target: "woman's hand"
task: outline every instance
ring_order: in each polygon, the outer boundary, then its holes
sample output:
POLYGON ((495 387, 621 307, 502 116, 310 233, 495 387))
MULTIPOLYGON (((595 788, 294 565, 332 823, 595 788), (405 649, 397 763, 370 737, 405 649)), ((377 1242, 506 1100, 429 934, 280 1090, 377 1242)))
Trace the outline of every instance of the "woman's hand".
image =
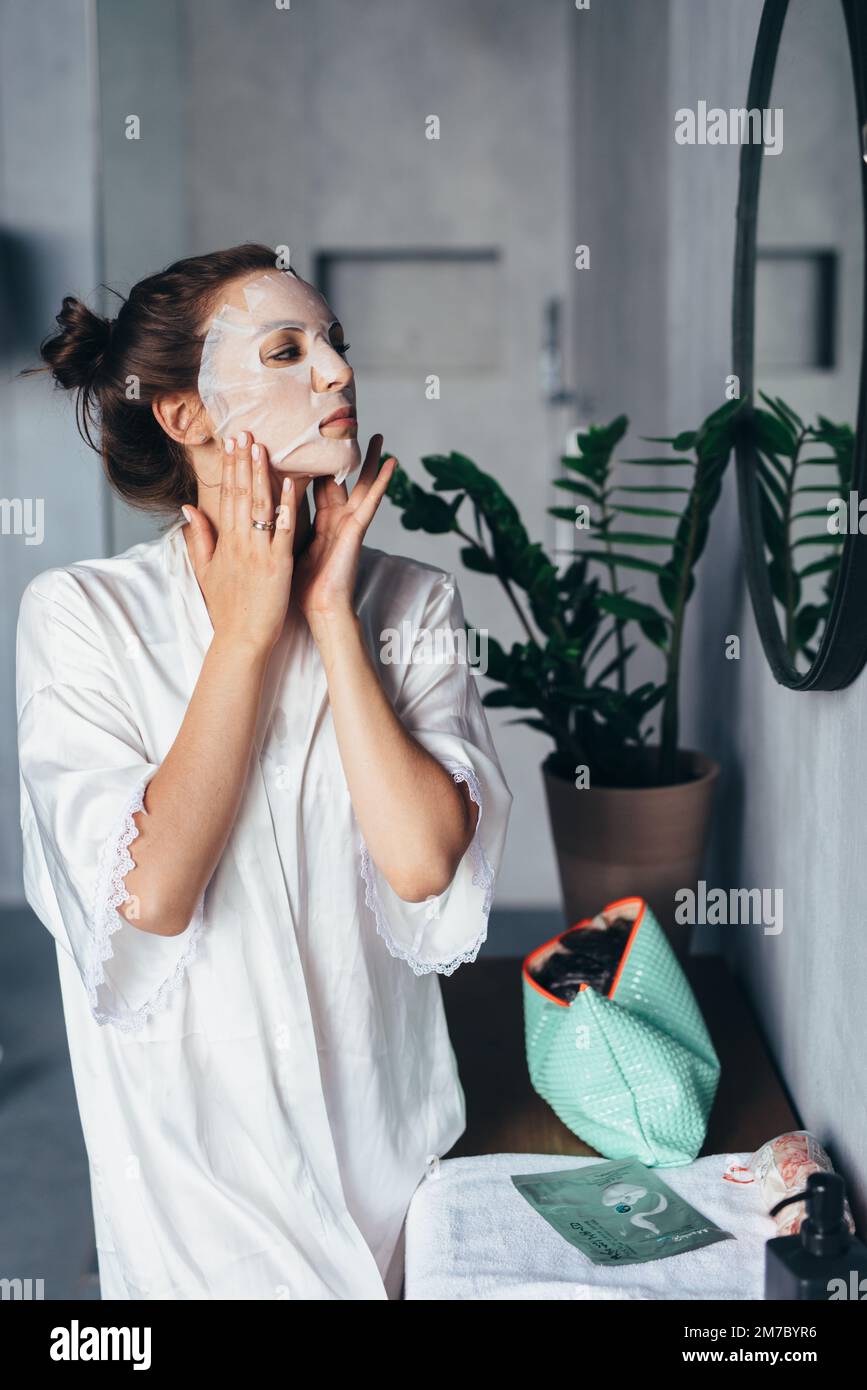
POLYGON ((282 630, 292 587, 295 502, 291 479, 284 477, 278 515, 275 515, 266 449, 245 433, 224 442, 218 537, 203 510, 189 506, 184 509, 189 521, 188 538, 192 563, 209 612, 216 637, 232 644, 248 644, 259 650, 271 650, 282 630), (252 521, 275 522, 274 531, 255 528, 252 521))
POLYGON ((345 485, 337 485, 333 478, 319 478, 314 481, 315 518, 312 539, 297 560, 293 593, 316 639, 323 624, 352 615, 352 602, 361 546, 366 532, 384 495, 397 462, 389 457, 377 475, 383 436, 375 434, 371 439, 362 469, 350 496, 345 485))

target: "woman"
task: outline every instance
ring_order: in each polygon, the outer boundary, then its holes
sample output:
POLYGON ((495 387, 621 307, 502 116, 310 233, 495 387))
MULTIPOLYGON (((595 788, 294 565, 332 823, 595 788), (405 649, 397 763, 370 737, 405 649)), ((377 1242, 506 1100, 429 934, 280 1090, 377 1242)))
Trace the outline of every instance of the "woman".
POLYGON ((321 295, 276 264, 270 248, 251 245, 182 261, 135 286, 112 323, 68 298, 42 356, 59 385, 77 391, 79 424, 100 449, 110 483, 129 502, 175 513, 166 533, 119 556, 46 571, 24 593, 19 624, 18 701, 26 891, 29 903, 55 937, 73 1069, 88 1154, 103 1299, 399 1298, 407 1204, 431 1157, 446 1152, 465 1128, 464 1100, 447 1032, 437 976, 475 958, 484 935, 510 804, 471 673, 456 661, 431 661, 431 633, 464 625, 453 577, 361 546, 395 465, 379 466, 380 437, 375 435, 350 497, 340 479, 359 466, 354 379, 341 329, 321 295), (399 663, 379 660, 383 634, 408 622, 419 646, 399 663), (305 494, 312 477, 316 518, 311 522, 305 494))

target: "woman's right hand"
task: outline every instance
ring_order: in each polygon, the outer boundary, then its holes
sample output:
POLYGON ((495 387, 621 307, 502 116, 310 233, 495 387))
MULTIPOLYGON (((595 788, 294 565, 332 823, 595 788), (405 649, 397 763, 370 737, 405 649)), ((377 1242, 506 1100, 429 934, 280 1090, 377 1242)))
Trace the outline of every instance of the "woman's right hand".
POLYGON ((252 438, 240 436, 233 451, 224 450, 217 535, 202 509, 190 507, 186 539, 192 564, 212 621, 215 636, 204 659, 177 736, 146 787, 144 812, 136 821, 135 863, 124 879, 127 891, 140 905, 135 927, 163 936, 178 936, 186 930, 219 861, 237 816, 249 774, 264 683, 272 648, 284 624, 292 584, 295 507, 293 487, 284 490, 274 531, 253 529, 252 520, 274 520, 271 474, 265 449, 260 446, 252 459, 252 438))
POLYGON ((267 452, 263 445, 256 445, 257 458, 252 457, 254 442, 249 433, 241 433, 230 451, 223 445, 218 537, 204 511, 187 505, 189 549, 194 570, 207 605, 215 637, 234 645, 251 645, 258 650, 270 651, 282 631, 291 592, 295 519, 294 489, 288 477, 283 480, 279 512, 275 519, 267 452), (275 530, 263 530, 253 527, 252 521, 275 522, 275 530))

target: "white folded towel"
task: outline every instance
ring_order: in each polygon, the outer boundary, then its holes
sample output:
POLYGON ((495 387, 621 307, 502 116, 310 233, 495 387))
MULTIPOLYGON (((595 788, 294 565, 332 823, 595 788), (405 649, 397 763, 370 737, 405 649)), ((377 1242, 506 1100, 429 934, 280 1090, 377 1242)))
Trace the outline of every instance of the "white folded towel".
POLYGON ((533 1154, 495 1154, 440 1161, 415 1191, 407 1216, 405 1294, 406 1300, 516 1300, 539 1299, 749 1300, 763 1298, 765 1242, 776 1234, 774 1222, 765 1214, 757 1184, 738 1185, 722 1177, 729 1163, 746 1164, 749 1154, 703 1157, 689 1166, 657 1170, 664 1183, 736 1239, 643 1264, 623 1266, 595 1265, 562 1237, 525 1200, 510 1181, 511 1175, 572 1169, 603 1161, 599 1159, 533 1154))

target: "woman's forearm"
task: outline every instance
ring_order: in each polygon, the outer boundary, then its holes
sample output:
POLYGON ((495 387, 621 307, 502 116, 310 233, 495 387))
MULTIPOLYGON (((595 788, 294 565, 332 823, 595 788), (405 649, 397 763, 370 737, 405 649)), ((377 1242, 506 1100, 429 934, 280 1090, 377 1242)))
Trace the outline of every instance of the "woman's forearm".
POLYGON ((407 733, 387 698, 364 643, 357 617, 349 611, 337 617, 310 621, 327 676, 330 702, 338 745, 352 804, 371 857, 398 897, 408 901, 421 901, 446 890, 473 836, 477 812, 463 784, 457 785, 447 771, 407 733))
POLYGON ((271 650, 258 645, 226 642, 215 636, 206 656, 185 716, 172 747, 145 790, 145 813, 134 817, 139 832, 130 849, 136 865, 124 879, 130 898, 119 909, 122 916, 140 929, 162 935, 175 935, 185 930, 220 857, 236 816, 247 773, 265 672, 271 650))

